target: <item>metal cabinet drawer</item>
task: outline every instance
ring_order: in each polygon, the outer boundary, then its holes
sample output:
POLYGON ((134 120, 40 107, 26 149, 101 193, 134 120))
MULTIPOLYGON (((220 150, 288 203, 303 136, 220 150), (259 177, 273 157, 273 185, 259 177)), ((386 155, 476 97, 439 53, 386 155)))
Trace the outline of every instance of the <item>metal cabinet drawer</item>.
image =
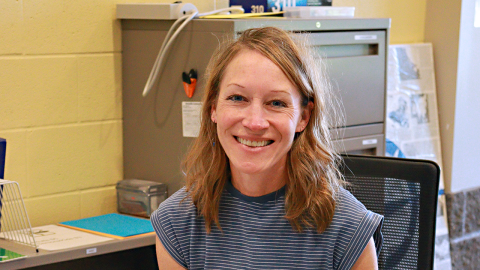
POLYGON ((341 140, 334 141, 334 146, 335 144, 336 150, 340 153, 352 154, 367 155, 380 155, 378 156, 384 155, 385 143, 384 134, 377 134, 375 135, 364 136, 360 137, 348 138, 341 140))
POLYGON ((326 69, 333 87, 342 101, 345 112, 347 127, 367 124, 384 123, 385 99, 385 72, 386 64, 385 53, 386 35, 385 31, 345 31, 341 32, 319 32, 311 34, 311 40, 315 49, 324 57, 326 64, 326 69))

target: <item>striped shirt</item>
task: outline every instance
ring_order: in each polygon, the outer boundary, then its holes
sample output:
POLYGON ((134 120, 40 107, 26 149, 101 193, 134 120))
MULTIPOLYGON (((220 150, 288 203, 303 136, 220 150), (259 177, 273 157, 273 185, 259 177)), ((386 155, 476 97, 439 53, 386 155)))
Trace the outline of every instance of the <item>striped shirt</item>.
POLYGON ((249 197, 242 194, 228 181, 220 203, 219 218, 222 232, 214 224, 210 234, 206 233, 204 219, 198 216, 196 209, 189 197, 183 201, 187 194, 184 187, 161 204, 151 217, 152 224, 158 237, 169 254, 181 265, 189 270, 198 269, 350 269, 361 254, 369 240, 373 235, 378 253, 382 242, 381 228, 383 217, 368 210, 346 190, 342 189, 339 194, 333 219, 327 230, 320 234, 314 229, 306 229, 301 233, 294 231, 289 221, 285 219, 285 187, 275 192, 259 197, 249 197))

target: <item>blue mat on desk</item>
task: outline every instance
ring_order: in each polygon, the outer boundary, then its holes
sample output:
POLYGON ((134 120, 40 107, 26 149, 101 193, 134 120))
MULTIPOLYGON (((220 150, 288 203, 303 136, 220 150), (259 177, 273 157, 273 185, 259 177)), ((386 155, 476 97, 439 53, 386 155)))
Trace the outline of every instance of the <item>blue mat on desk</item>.
POLYGON ((154 231, 150 221, 151 220, 113 213, 104 215, 93 217, 70 221, 65 222, 61 222, 60 224, 85 230, 107 234, 122 237, 127 237, 147 233, 153 232, 154 231))

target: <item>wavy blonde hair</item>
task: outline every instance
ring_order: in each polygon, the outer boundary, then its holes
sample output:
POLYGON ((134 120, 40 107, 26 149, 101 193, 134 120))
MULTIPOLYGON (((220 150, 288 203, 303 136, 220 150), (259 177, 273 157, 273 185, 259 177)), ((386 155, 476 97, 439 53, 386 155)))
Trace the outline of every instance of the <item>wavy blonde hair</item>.
POLYGON ((226 183, 230 176, 229 160, 218 140, 216 125, 211 119, 212 106, 216 104, 222 79, 227 66, 241 50, 252 50, 257 51, 277 65, 302 95, 302 107, 312 101, 313 105, 310 119, 305 129, 296 135, 287 159, 288 180, 286 184, 285 205, 285 217, 291 224, 294 229, 301 232, 305 227, 316 228, 318 232, 323 232, 331 222, 334 214, 336 193, 344 183, 338 169, 339 157, 334 150, 331 139, 329 127, 336 126, 331 123, 333 110, 329 106, 335 100, 330 93, 330 87, 325 77, 324 69, 319 58, 309 49, 307 41, 298 35, 291 34, 274 27, 247 29, 236 39, 230 39, 217 49, 207 68, 207 81, 203 98, 202 118, 199 136, 194 142, 183 162, 182 167, 186 177, 186 189, 197 209, 199 215, 204 217, 206 229, 209 233, 213 222, 221 230, 218 214, 221 197, 226 183))

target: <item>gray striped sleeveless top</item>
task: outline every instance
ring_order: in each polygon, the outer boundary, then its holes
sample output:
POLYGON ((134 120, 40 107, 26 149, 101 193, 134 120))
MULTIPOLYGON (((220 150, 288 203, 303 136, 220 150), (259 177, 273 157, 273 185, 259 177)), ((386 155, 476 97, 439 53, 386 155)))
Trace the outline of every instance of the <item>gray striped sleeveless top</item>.
POLYGON ((182 201, 187 195, 184 188, 178 191, 161 204, 150 218, 157 235, 168 252, 179 264, 190 270, 197 269, 350 269, 359 257, 369 240, 373 235, 378 255, 382 241, 381 228, 383 217, 368 210, 346 190, 342 189, 338 197, 334 217, 326 231, 320 234, 313 229, 305 229, 302 233, 296 232, 285 218, 284 201, 285 187, 276 192, 259 197, 247 197, 237 190, 228 182, 221 201, 219 216, 222 232, 214 225, 210 234, 206 233, 203 217, 198 217, 195 207, 189 198, 182 201))

